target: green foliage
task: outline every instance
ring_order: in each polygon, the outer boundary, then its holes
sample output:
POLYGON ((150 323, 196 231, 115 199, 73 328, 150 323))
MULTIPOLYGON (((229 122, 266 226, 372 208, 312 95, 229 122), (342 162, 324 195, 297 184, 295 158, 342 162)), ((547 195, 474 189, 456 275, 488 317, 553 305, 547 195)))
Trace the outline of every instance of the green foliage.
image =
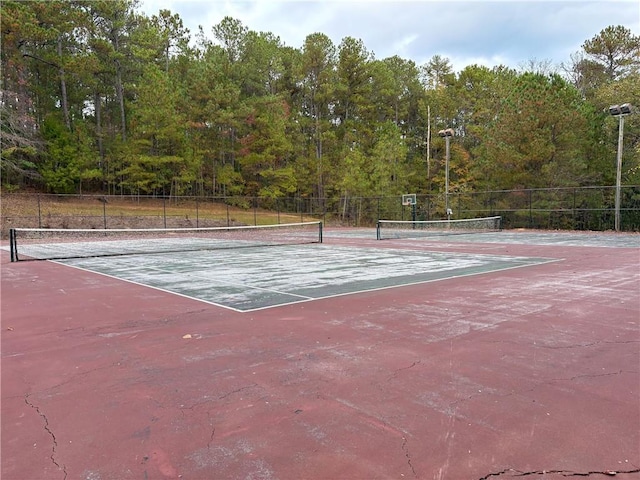
POLYGON ((502 100, 497 114, 482 132, 484 140, 476 151, 480 159, 478 176, 484 177, 488 188, 532 188, 583 185, 598 179, 599 172, 588 169, 594 159, 594 144, 598 139, 593 137, 594 116, 575 88, 555 74, 549 76, 532 73, 525 73, 514 78, 508 93, 502 100))
POLYGON ((622 26, 609 26, 603 30, 597 35, 591 39, 584 42, 583 49, 587 55, 589 61, 595 67, 599 67, 603 74, 610 80, 620 79, 633 72, 638 72, 638 68, 640 64, 640 37, 632 34, 630 30, 622 26))
POLYGON ((260 191, 272 197, 276 194, 291 193, 295 191, 295 183, 291 176, 294 170, 286 164, 290 157, 293 147, 287 135, 288 113, 288 108, 285 102, 277 96, 268 96, 255 100, 252 104, 253 109, 246 119, 245 135, 240 140, 241 148, 238 156, 244 178, 248 181, 249 195, 260 195, 260 191))
POLYGON ((53 193, 79 193, 81 183, 86 167, 83 163, 88 153, 82 140, 67 131, 63 123, 54 116, 48 116, 42 126, 42 134, 47 144, 44 160, 39 166, 39 171, 44 180, 47 190, 53 193))
POLYGON ((264 182, 264 186, 262 186, 258 193, 258 197, 275 198, 289 196, 297 191, 297 189, 294 169, 290 166, 276 169, 270 168, 265 169, 260 172, 260 175, 264 182))
POLYGON ((38 153, 36 149, 32 147, 26 147, 11 146, 4 148, 0 151, 0 158, 1 176, 3 181, 3 185, 7 186, 14 185, 19 186, 25 178, 32 176, 37 169, 37 165, 38 153))
MULTIPOLYGON (((450 187, 455 193, 483 189, 613 184, 618 123, 605 112, 611 104, 637 101, 640 90, 640 39, 625 27, 611 25, 584 43, 566 77, 550 72, 517 72, 501 65, 492 69, 473 64, 456 73, 448 59, 436 54, 422 66, 396 56, 377 60, 361 40, 346 36, 337 47, 325 33, 309 34, 300 49, 286 47, 274 33, 253 31, 231 16, 212 27, 213 42, 201 31, 194 44, 179 15, 164 9, 149 18, 136 11, 136 0, 46 1, 4 1, 2 7, 2 171, 4 184, 36 184, 38 173, 46 190, 58 192, 101 191, 108 193, 208 194, 280 197, 294 194, 309 198, 390 195, 411 192, 432 193, 444 191, 444 141, 434 132, 453 127, 450 164, 450 187)), ((640 183, 640 115, 625 118, 623 183, 640 183)))
POLYGON ((240 172, 236 171, 231 164, 224 164, 217 167, 216 172, 216 177, 218 182, 222 187, 222 194, 231 196, 238 195, 242 195, 244 192, 244 180, 240 172))

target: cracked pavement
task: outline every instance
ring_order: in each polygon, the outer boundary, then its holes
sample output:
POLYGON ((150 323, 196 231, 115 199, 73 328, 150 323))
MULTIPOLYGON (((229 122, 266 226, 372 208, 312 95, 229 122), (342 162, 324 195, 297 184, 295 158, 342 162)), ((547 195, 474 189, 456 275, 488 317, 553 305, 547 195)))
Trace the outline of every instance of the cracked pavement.
POLYGON ((640 479, 640 316, 638 248, 566 247, 490 244, 443 246, 439 249, 543 258, 557 257, 559 261, 531 267, 298 304, 252 313, 232 312, 164 292, 48 262, 2 263, 2 480, 219 479, 306 479, 403 478, 450 480, 483 480, 526 477, 553 480, 570 477, 640 479))
POLYGON ((600 471, 578 472, 559 470, 546 470, 524 471, 520 471, 512 469, 507 469, 499 472, 491 473, 478 479, 479 480, 487 480, 494 477, 498 478, 507 475, 512 478, 529 476, 534 475, 543 479, 550 479, 556 477, 589 477, 593 476, 606 477, 611 477, 631 475, 640 473, 640 467, 639 469, 627 470, 610 470, 600 471))
POLYGON ((52 442, 51 453, 50 458, 52 463, 62 472, 63 476, 63 480, 66 480, 67 476, 66 468, 64 464, 60 465, 56 459, 56 451, 58 444, 54 432, 51 430, 48 418, 40 409, 40 408, 32 403, 29 399, 29 395, 26 395, 24 400, 27 405, 36 411, 39 416, 43 419, 44 425, 44 430, 50 435, 52 442))

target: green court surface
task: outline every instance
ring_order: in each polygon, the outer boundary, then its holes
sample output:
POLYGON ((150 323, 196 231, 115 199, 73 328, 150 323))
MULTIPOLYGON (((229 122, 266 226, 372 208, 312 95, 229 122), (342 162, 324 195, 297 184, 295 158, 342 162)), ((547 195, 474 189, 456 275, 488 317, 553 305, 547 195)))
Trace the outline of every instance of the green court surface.
POLYGON ((292 245, 262 248, 243 248, 235 250, 208 250, 185 253, 167 253, 72 259, 62 260, 64 264, 159 289, 238 311, 248 311, 348 294, 485 273, 534 265, 554 261, 549 259, 402 249, 331 246, 325 245, 292 245))

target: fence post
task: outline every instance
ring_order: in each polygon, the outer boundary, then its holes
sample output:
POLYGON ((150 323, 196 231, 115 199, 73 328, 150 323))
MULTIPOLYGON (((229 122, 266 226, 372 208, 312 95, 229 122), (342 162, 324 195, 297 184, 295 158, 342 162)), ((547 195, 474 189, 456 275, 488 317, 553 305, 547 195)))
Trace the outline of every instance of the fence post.
POLYGON ((196 228, 199 228, 199 199, 196 195, 196 200, 195 198, 196 204, 196 228))
POLYGON ((37 195, 37 200, 38 218, 38 228, 42 228, 41 215, 41 211, 40 194, 37 195))
POLYGON ((533 190, 529 189, 528 193, 529 207, 529 228, 533 228, 532 206, 532 198, 533 190))
POLYGON ((166 198, 163 194, 163 220, 164 228, 167 228, 166 215, 166 198))
POLYGON ((254 197, 253 200, 254 221, 254 226, 257 226, 257 203, 258 201, 256 197, 254 197))
POLYGON ((327 210, 327 203, 326 199, 322 198, 324 199, 317 199, 321 202, 322 208, 322 213, 323 223, 325 226, 327 222, 326 218, 327 210))
POLYGON ((104 228, 106 231, 107 227, 107 222, 106 205, 107 201, 106 197, 103 197, 103 222, 104 228))
POLYGON ((577 189, 573 188, 573 199, 572 218, 572 227, 575 231, 576 227, 576 190, 577 189))
POLYGON ((300 212, 301 220, 299 221, 304 222, 304 210, 302 202, 302 197, 298 197, 298 207, 300 212))

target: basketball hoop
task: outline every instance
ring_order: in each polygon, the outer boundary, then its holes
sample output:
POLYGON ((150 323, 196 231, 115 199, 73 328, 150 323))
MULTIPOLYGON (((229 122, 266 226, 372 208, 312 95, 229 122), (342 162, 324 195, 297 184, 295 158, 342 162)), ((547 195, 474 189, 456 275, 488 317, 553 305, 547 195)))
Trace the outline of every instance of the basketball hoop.
POLYGON ((416 194, 403 194, 402 197, 402 204, 403 206, 407 206, 416 205, 416 194))

